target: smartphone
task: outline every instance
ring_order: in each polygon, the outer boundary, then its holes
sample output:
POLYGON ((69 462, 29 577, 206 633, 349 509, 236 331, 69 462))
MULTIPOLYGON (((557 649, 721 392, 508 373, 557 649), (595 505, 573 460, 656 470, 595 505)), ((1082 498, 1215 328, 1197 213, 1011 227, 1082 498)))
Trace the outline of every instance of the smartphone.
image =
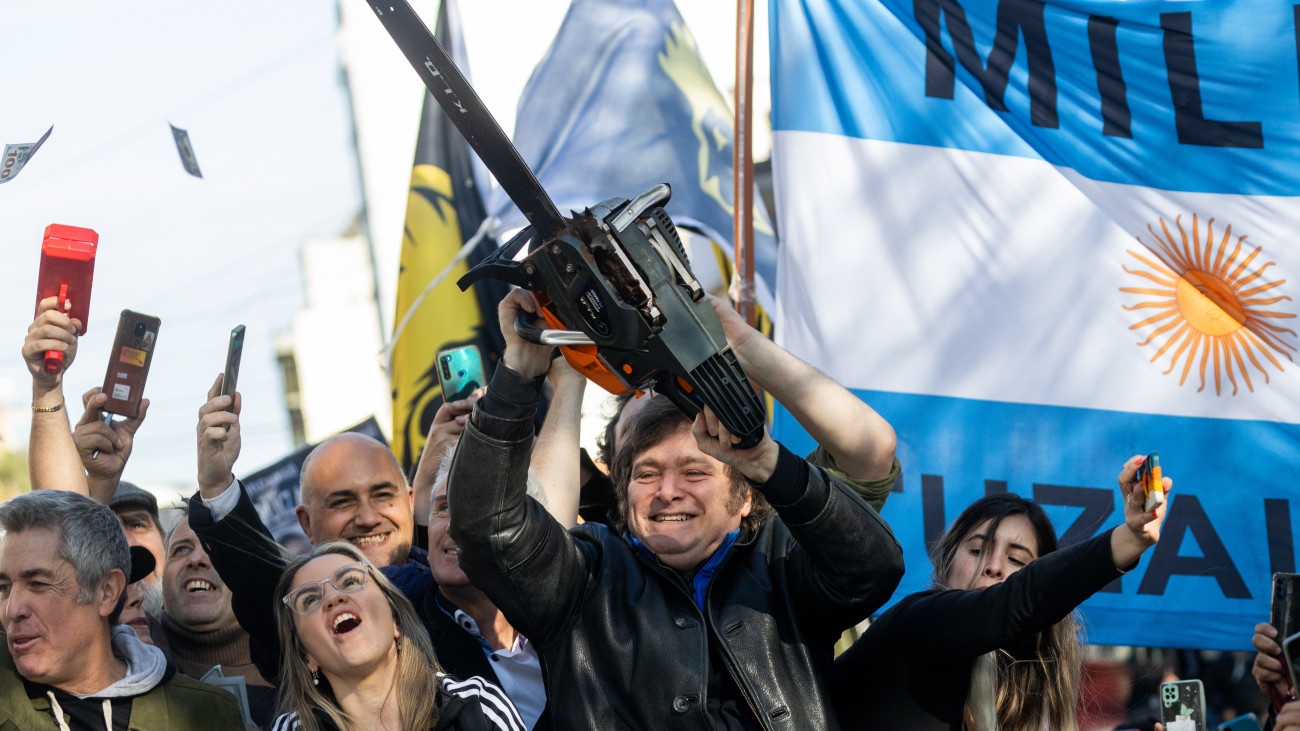
POLYGON ((159 318, 123 309, 120 316, 118 327, 110 357, 103 389, 110 398, 102 409, 106 412, 132 418, 138 416, 140 403, 156 343, 160 322, 159 318))
POLYGON ((1203 685, 1200 680, 1185 680, 1176 682, 1162 683, 1160 687, 1161 719, 1166 731, 1207 731, 1206 722, 1206 714, 1203 685))
POLYGON ((1145 507, 1145 512, 1151 512, 1164 503, 1165 499, 1163 481, 1158 452, 1151 452, 1145 458, 1138 471, 1139 480, 1144 490, 1146 498, 1145 507))
MULTIPOLYGON (((35 311, 39 312, 40 302, 48 297, 59 297, 59 310, 80 321, 82 326, 80 334, 84 334, 88 326, 90 300, 95 258, 97 252, 98 234, 91 229, 55 224, 46 227, 42 244, 35 311), (71 310, 65 310, 63 302, 71 299, 71 310)), ((63 367, 63 353, 58 351, 47 351, 44 366, 46 372, 55 373, 63 367)))
POLYGON ((477 346, 469 345, 440 351, 436 357, 443 398, 444 402, 455 401, 468 397, 470 393, 486 384, 481 356, 477 346))
POLYGON ((1262 730, 1255 713, 1249 713, 1224 723, 1219 726, 1219 731, 1262 731, 1262 730))
POLYGON ((1277 638, 1285 638, 1300 631, 1300 573, 1276 572, 1272 576, 1272 590, 1270 622, 1277 632, 1277 638))
MULTIPOLYGON (((245 326, 241 324, 231 330, 224 373, 221 387, 220 395, 233 395, 237 389, 237 383, 245 332, 245 326)), ((233 410, 233 400, 231 406, 227 410, 233 410)))

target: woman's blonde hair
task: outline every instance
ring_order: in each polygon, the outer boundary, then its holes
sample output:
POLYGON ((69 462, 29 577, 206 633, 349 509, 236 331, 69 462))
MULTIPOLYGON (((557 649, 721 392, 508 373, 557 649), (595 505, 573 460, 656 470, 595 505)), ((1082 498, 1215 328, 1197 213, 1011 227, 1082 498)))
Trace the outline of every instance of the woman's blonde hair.
MULTIPOLYGON (((368 564, 365 568, 372 582, 384 593, 400 634, 396 640, 398 659, 397 678, 393 689, 396 693, 402 729, 429 729, 436 721, 436 704, 441 671, 428 636, 411 603, 381 572, 368 564)), ((319 676, 319 686, 314 682, 306 661, 306 655, 294 623, 295 612, 281 601, 275 601, 275 612, 283 660, 280 677, 278 704, 281 713, 296 713, 301 731, 322 731, 313 711, 319 709, 341 730, 353 729, 353 722, 338 704, 328 680, 323 674, 319 676)), ((309 554, 299 557, 286 566, 276 589, 275 597, 283 597, 292 589, 295 576, 308 562, 325 555, 338 554, 358 562, 366 561, 365 555, 350 543, 333 542, 319 545, 309 554)))
MULTIPOLYGON (((1013 646, 1001 648, 979 658, 973 663, 971 689, 968 695, 968 722, 973 731, 1034 731, 1045 728, 1073 731, 1077 728, 1077 705, 1079 693, 1081 658, 1078 640, 1079 625, 1071 615, 1013 646)), ((935 585, 945 588, 968 589, 972 587, 948 587, 947 582, 957 551, 971 532, 988 519, 987 535, 994 536, 1000 523, 1007 516, 1022 515, 1028 520, 1036 536, 1039 557, 1057 550, 1057 538, 1048 516, 1036 502, 1008 493, 989 496, 975 502, 964 511, 931 550, 935 585)), ((977 576, 982 570, 987 554, 982 553, 977 576)))

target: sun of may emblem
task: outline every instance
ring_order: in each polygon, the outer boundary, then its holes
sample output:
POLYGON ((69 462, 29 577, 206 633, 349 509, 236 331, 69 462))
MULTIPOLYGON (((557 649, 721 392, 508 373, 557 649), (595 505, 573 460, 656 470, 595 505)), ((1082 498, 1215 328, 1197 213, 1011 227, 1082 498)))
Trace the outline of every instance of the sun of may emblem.
POLYGON ((1137 238, 1147 249, 1127 252, 1146 266, 1123 270, 1148 281, 1148 286, 1120 288, 1124 292, 1161 298, 1124 306, 1126 310, 1157 309, 1157 313, 1131 326, 1132 330, 1158 325, 1139 346, 1158 346, 1151 363, 1174 348, 1166 374, 1172 373, 1182 360, 1180 385, 1184 384, 1194 364, 1199 362, 1200 392, 1206 387, 1207 367, 1212 364, 1216 394, 1222 394, 1224 374, 1237 395, 1239 374, 1248 390, 1255 391, 1247 361, 1269 381, 1264 358, 1280 371, 1284 368, 1276 354, 1294 362, 1290 352, 1297 349, 1286 336, 1296 337, 1296 331, 1274 324, 1278 319, 1295 318, 1294 314, 1262 309, 1292 298, 1281 293, 1286 280, 1267 281, 1261 277, 1274 262, 1260 263, 1261 248, 1245 245, 1246 235, 1234 238, 1229 224, 1216 244, 1213 217, 1205 222, 1203 239, 1197 215, 1193 215, 1190 230, 1185 229, 1180 216, 1174 220, 1175 234, 1163 218, 1159 222, 1159 232, 1149 224, 1152 241, 1137 238))

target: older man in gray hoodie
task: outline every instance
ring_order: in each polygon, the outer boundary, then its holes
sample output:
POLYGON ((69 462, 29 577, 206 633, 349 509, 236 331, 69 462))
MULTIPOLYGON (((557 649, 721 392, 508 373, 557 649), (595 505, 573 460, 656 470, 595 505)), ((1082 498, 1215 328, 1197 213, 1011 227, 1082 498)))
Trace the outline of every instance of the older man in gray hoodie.
POLYGON ((125 589, 132 572, 131 553, 119 522, 110 509, 88 497, 70 492, 41 490, 0 503, 0 624, 6 633, 5 652, 0 653, 0 731, 11 729, 154 729, 235 730, 244 728, 233 695, 178 674, 157 648, 141 642, 130 628, 116 624, 125 601, 125 589))

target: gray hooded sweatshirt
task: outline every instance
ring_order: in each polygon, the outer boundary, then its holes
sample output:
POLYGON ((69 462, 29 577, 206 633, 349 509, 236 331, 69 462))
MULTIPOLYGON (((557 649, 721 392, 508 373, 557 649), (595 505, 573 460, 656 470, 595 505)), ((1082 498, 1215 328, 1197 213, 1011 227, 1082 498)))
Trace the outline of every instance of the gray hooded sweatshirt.
MULTIPOLYGON (((113 699, 133 698, 150 692, 166 677, 167 661, 161 650, 140 640, 132 629, 125 625, 118 625, 111 630, 111 646, 114 655, 127 665, 124 678, 96 693, 74 696, 80 700, 93 702, 100 701, 105 731, 114 731, 114 708, 113 699)), ((45 694, 51 701, 51 712, 60 731, 70 731, 63 718, 64 712, 54 689, 46 689, 45 694)), ((129 714, 129 704, 125 710, 129 714)))

